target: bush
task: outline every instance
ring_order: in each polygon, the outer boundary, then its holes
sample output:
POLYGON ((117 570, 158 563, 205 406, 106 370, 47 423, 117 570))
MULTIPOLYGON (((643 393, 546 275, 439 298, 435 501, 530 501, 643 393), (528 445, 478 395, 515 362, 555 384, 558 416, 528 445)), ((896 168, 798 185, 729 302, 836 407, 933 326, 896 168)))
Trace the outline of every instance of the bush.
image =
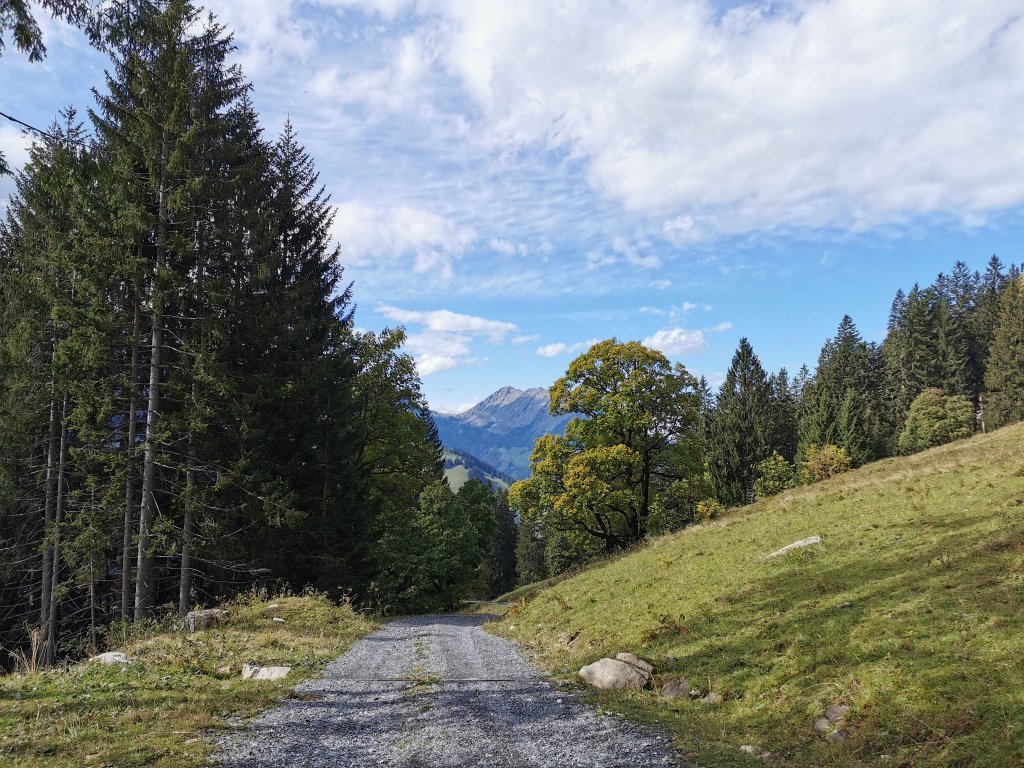
POLYGON ((800 468, 800 480, 805 483, 812 483, 827 479, 852 468, 852 458, 843 448, 833 444, 820 445, 812 444, 806 449, 804 459, 800 468))
POLYGON ((905 424, 898 438, 897 448, 901 454, 911 454, 953 441, 971 436, 975 419, 974 407, 966 396, 945 396, 941 390, 934 388, 929 388, 920 393, 911 405, 905 424))
POLYGON ((720 516, 723 510, 722 504, 717 499, 706 499, 699 502, 696 507, 696 514, 698 521, 703 522, 715 519, 720 516))
POLYGON ((773 451, 772 455, 757 465, 757 477, 754 482, 754 492, 756 498, 763 498, 777 494, 794 486, 796 479, 796 468, 777 452, 773 451))

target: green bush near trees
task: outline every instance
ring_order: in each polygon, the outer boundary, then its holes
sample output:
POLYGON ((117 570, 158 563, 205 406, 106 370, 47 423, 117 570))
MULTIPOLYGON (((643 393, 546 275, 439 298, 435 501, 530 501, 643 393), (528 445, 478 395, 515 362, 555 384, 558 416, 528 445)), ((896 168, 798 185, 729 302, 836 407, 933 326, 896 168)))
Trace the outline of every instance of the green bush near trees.
POLYGON ((754 483, 754 492, 757 499, 775 495, 797 484, 797 476, 796 467, 789 462, 777 452, 773 452, 771 456, 757 464, 757 477, 754 483))
POLYGON ((801 482, 806 483, 815 483, 833 477, 838 474, 848 471, 853 468, 853 460, 843 447, 832 444, 819 445, 812 443, 806 448, 799 470, 801 482))
POLYGON ((959 439, 970 437, 974 430, 975 418, 974 407, 966 396, 946 396, 938 388, 928 388, 915 398, 911 406, 904 426, 898 438, 897 446, 900 453, 905 454, 914 453, 959 439))

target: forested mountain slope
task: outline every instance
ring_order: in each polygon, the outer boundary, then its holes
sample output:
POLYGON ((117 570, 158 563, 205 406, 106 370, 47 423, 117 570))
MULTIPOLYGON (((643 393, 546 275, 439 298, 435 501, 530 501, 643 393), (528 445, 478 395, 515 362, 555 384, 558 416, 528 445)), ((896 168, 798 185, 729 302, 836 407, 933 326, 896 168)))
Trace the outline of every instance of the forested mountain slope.
POLYGON ((910 456, 880 461, 821 483, 792 490, 736 511, 717 521, 654 540, 650 545, 544 590, 528 604, 513 608, 497 630, 533 647, 541 664, 572 677, 579 666, 621 651, 633 652, 657 665, 656 685, 685 676, 702 697, 712 691, 723 699, 715 705, 694 698, 667 699, 652 691, 601 693, 604 704, 662 724, 705 766, 763 765, 739 751, 744 744, 772 753, 771 764, 802 766, 1010 766, 1024 762, 1024 506, 1024 423, 910 456), (843 739, 831 743, 813 726, 829 706, 848 705, 843 739), (766 561, 766 554, 809 536, 822 536, 822 543, 766 561))

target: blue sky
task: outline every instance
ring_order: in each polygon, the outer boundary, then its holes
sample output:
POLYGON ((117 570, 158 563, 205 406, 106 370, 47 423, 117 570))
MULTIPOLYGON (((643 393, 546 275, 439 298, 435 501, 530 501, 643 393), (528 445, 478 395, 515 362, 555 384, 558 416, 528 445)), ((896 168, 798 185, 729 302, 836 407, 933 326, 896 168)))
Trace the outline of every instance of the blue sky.
MULTIPOLYGON (((334 231, 355 290, 359 328, 404 324, 432 407, 455 411, 504 386, 548 386, 589 341, 611 337, 642 340, 714 381, 721 378, 740 336, 747 336, 768 369, 813 364, 822 343, 849 312, 868 339, 882 339, 890 301, 897 288, 928 282, 959 258, 980 269, 994 252, 1006 262, 1020 260, 1024 218, 1024 4, 1018 0, 853 0, 714 3, 694 0, 457 2, 432 0, 214 0, 208 6, 236 32, 237 56, 255 87, 254 100, 271 134, 290 116, 316 161, 337 209, 334 231)), ((0 110, 45 125, 64 104, 88 107, 106 62, 74 30, 46 21, 47 61, 32 65, 10 49, 0 61, 0 110)), ((22 136, 0 125, 0 145, 14 161, 24 156, 22 136)))

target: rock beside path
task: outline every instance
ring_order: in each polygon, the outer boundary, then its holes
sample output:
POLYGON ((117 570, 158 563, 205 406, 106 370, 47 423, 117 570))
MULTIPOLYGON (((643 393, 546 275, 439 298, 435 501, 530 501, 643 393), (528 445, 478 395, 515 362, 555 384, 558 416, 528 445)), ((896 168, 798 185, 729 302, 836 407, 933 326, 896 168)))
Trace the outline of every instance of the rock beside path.
POLYGON ((646 687, 650 684, 654 667, 647 662, 629 653, 619 653, 616 659, 604 658, 581 668, 578 674, 585 682, 602 689, 632 689, 639 690, 646 687))
POLYGON ((250 663, 245 663, 242 668, 241 679, 266 680, 271 681, 283 679, 288 676, 292 668, 287 666, 266 666, 250 663))

